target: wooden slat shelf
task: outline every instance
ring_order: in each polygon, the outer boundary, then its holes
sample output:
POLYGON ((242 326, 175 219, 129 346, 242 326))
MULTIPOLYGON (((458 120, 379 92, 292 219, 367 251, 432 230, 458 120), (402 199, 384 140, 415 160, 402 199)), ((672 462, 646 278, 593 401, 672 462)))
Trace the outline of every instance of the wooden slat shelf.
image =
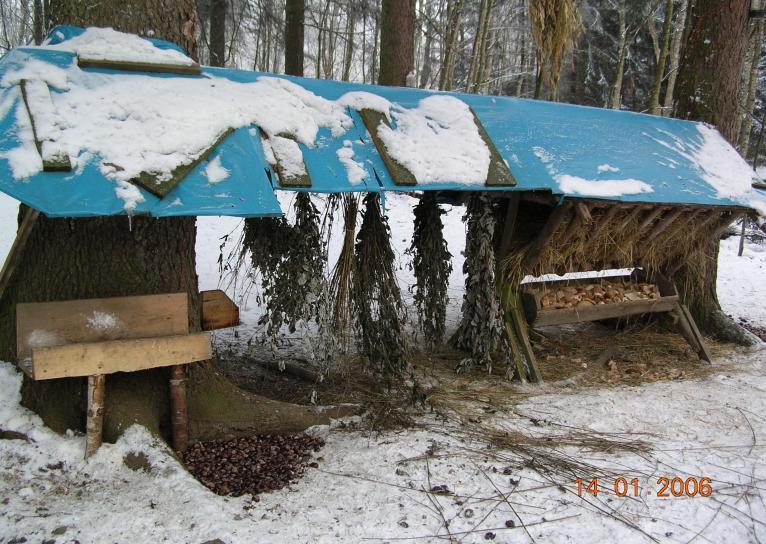
POLYGON ((668 296, 653 300, 641 300, 561 309, 540 309, 534 316, 527 315, 529 323, 535 327, 550 326, 581 322, 588 322, 651 313, 669 312, 677 306, 679 300, 678 296, 668 296))

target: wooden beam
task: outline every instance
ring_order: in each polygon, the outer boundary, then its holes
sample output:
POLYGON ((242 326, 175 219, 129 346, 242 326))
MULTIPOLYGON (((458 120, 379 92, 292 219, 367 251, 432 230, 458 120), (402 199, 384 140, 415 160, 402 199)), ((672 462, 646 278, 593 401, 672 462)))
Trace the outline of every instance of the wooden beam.
POLYGON ((212 290, 200 292, 201 308, 201 326, 204 331, 214 330, 236 326, 240 324, 240 314, 239 309, 235 303, 221 290, 212 290))
POLYGON ((0 301, 2 301, 6 290, 21 258, 25 247, 39 217, 40 212, 28 206, 24 212, 23 216, 18 228, 16 236, 2 267, 2 271, 0 271, 0 301))
POLYGON ((52 135, 59 134, 60 128, 52 124, 55 111, 47 84, 39 80, 31 81, 23 79, 20 83, 22 99, 29 117, 36 148, 42 160, 44 171, 71 171, 71 163, 67 154, 62 150, 57 148, 56 142, 51 139, 52 135), (32 96, 36 96, 36 107, 32 107, 32 96), (47 110, 46 114, 37 110, 38 108, 47 110), (44 127, 46 120, 48 125, 44 127))
POLYGON ((196 63, 187 65, 179 64, 172 64, 154 63, 104 59, 92 58, 78 56, 77 61, 78 68, 86 68, 103 69, 125 71, 132 71, 156 73, 169 73, 185 75, 201 75, 201 70, 200 65, 196 63))
POLYGON ((157 175, 146 172, 141 172, 138 177, 131 180, 132 183, 142 188, 161 199, 165 196, 189 175, 198 165, 207 160, 213 152, 234 130, 230 128, 220 134, 213 143, 198 156, 190 162, 177 167, 173 170, 167 179, 162 179, 157 175))
POLYGON ((686 208, 680 207, 675 210, 665 215, 652 230, 644 240, 644 244, 647 244, 653 240, 662 233, 679 218, 682 214, 686 212, 686 208))
POLYGON ((19 361, 30 357, 34 347, 51 347, 55 345, 123 339, 144 338, 187 334, 189 329, 188 306, 188 295, 184 293, 150 295, 52 302, 18 304, 16 311, 17 353, 19 361), (46 332, 41 336, 40 331, 46 332))
POLYGON ((689 326, 697 344, 698 348, 698 355, 700 359, 709 363, 712 363, 712 358, 709 353, 705 344, 704 339, 694 319, 687 306, 681 303, 679 303, 680 310, 689 326))
POLYGON ((546 309, 537 311, 531 324, 535 327, 549 326, 583 322, 590 322, 648 313, 669 312, 678 304, 678 296, 670 296, 652 300, 642 300, 578 307, 563 309, 546 309))
POLYGON ((32 349, 32 359, 33 377, 37 380, 105 374, 117 372, 128 372, 195 362, 206 360, 212 358, 211 337, 209 331, 195 334, 162 337, 73 344, 43 348, 32 349))
POLYGON ((359 115, 364 123, 371 138, 391 178, 396 185, 403 186, 413 186, 417 185, 417 181, 415 177, 411 172, 392 157, 388 152, 385 145, 378 135, 378 128, 381 123, 391 126, 385 114, 369 109, 364 109, 359 111, 359 115))
MULTIPOLYGON (((505 325, 509 335, 516 343, 527 362, 528 377, 531 382, 538 383, 542 383, 542 377, 537 366, 536 358, 529 338, 527 322, 521 310, 519 300, 512 284, 508 281, 503 287, 501 302, 503 305, 505 325)), ((517 367, 516 372, 522 375, 522 370, 520 366, 520 360, 517 355, 515 359, 517 367)))
POLYGON ((631 211, 628 214, 618 226, 616 227, 615 232, 619 232, 623 230, 634 221, 644 208, 645 206, 637 205, 632 207, 631 211))
POLYGON ((562 223, 571 213, 570 203, 566 202, 559 205, 554 209, 546 223, 531 244, 525 257, 522 264, 523 270, 527 273, 531 271, 538 262, 542 251, 551 240, 559 227, 562 223))
POLYGON ((525 201, 552 207, 557 204, 557 198, 551 193, 547 191, 525 191, 520 193, 522 201, 525 201))
POLYGON ((101 374, 88 376, 86 424, 86 434, 85 457, 86 459, 92 456, 98 450, 102 443, 105 386, 105 376, 101 374))
POLYGON ((575 209, 583 224, 590 224, 593 220, 591 212, 591 207, 583 202, 577 202, 575 209))

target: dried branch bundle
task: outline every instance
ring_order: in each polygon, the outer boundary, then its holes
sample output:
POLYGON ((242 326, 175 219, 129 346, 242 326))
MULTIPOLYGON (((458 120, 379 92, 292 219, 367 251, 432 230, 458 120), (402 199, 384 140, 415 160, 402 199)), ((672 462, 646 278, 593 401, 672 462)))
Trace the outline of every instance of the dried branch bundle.
POLYGON ((564 58, 570 43, 574 43, 582 28, 581 20, 576 0, 530 0, 529 13, 533 35, 537 48, 539 72, 538 76, 551 88, 551 99, 556 97, 559 77, 564 58))
POLYGON ((415 305, 418 313, 418 322, 428 348, 441 344, 445 333, 446 308, 448 301, 448 287, 449 277, 452 270, 451 257, 443 232, 442 216, 445 212, 440 208, 433 193, 428 192, 423 194, 414 211, 414 231, 412 243, 408 252, 412 257, 412 268, 416 281, 413 287, 415 305))
POLYGON ((494 247, 494 236, 496 224, 496 217, 491 200, 486 194, 477 193, 468 200, 467 210, 464 220, 467 224, 465 259, 463 270, 466 277, 465 290, 462 306, 462 320, 451 341, 456 348, 472 352, 471 358, 462 362, 461 366, 470 363, 485 366, 489 372, 492 367, 492 354, 499 349, 508 354, 502 313, 496 291, 496 265, 494 247))
POLYGON ((390 231, 386 218, 381 213, 379 195, 370 192, 364 199, 363 221, 356 242, 356 259, 353 276, 353 306, 357 338, 361 350, 368 358, 374 372, 381 379, 383 387, 390 387, 403 379, 408 365, 408 347, 403 326, 404 311, 394 265, 395 256, 390 243, 390 231))

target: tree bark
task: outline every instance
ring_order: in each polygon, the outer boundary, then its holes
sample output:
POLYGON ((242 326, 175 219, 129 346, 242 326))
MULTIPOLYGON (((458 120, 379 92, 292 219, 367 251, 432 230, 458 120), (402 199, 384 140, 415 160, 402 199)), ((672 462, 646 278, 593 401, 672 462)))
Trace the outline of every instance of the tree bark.
POLYGON ((744 157, 749 156, 749 148, 752 125, 752 120, 757 92, 757 88, 762 46, 764 35, 764 24, 763 20, 759 20, 754 23, 753 34, 751 39, 750 56, 750 66, 746 100, 745 101, 742 124, 739 133, 739 150, 744 157))
POLYGON ((44 18, 42 0, 34 0, 33 9, 33 33, 34 43, 37 45, 41 44, 44 38, 44 18))
POLYGON ((739 110, 740 80, 749 38, 748 28, 750 0, 698 0, 694 20, 686 45, 677 83, 675 116, 684 119, 703 121, 714 125, 732 144, 737 142, 736 126, 739 110))
POLYGON ((627 46, 626 4, 624 0, 621 0, 618 6, 618 30, 619 34, 618 45, 618 61, 615 78, 610 93, 609 107, 618 111, 621 107, 622 86, 624 75, 624 67, 626 58, 627 46))
POLYGON ((211 4, 210 19, 210 66, 221 67, 225 66, 226 58, 226 22, 227 0, 212 0, 211 4))
POLYGON ((383 0, 381 14, 380 53, 380 70, 378 80, 379 85, 396 86, 405 86, 407 82, 407 76, 412 71, 414 64, 414 38, 415 0, 383 0))
MULTIPOLYGON (((675 117, 707 122, 716 126, 723 136, 735 144, 737 136, 736 129, 738 119, 741 74, 749 39, 749 16, 750 0, 698 0, 679 73, 676 92, 675 117)), ((747 335, 721 311, 716 289, 717 265, 720 241, 718 233, 699 248, 699 259, 689 259, 689 262, 702 261, 706 264, 704 271, 688 264, 684 266, 673 277, 684 301, 702 330, 723 340, 747 343, 747 335)))
POLYGON ((286 0, 285 9, 285 73, 289 75, 304 76, 304 32, 305 0, 286 0))
POLYGON ((457 55, 459 31, 463 8, 464 0, 453 0, 448 10, 448 19, 444 59, 441 70, 439 85, 439 90, 452 90, 454 75, 454 69, 457 55))
POLYGON ((665 8, 665 16, 656 71, 650 99, 650 114, 657 115, 660 111, 660 95, 665 73, 665 68, 669 51, 673 14, 674 0, 667 0, 665 8))

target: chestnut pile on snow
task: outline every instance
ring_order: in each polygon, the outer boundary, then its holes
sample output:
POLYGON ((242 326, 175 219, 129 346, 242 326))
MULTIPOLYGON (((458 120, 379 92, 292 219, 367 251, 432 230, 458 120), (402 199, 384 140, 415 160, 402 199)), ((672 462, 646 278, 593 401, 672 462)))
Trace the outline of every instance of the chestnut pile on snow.
POLYGON ((534 290, 539 298, 541 309, 562 309, 643 300, 652 300, 661 298, 659 289, 656 285, 645 283, 611 283, 605 282, 598 284, 589 284, 571 285, 554 289, 546 288, 534 290))
POLYGON ((220 495, 240 496, 244 494, 256 495, 260 493, 281 489, 302 476, 307 466, 317 467, 316 462, 311 462, 312 453, 319 451, 324 444, 323 439, 302 435, 291 436, 262 436, 196 443, 189 447, 183 456, 183 460, 189 471, 208 488, 220 495))

